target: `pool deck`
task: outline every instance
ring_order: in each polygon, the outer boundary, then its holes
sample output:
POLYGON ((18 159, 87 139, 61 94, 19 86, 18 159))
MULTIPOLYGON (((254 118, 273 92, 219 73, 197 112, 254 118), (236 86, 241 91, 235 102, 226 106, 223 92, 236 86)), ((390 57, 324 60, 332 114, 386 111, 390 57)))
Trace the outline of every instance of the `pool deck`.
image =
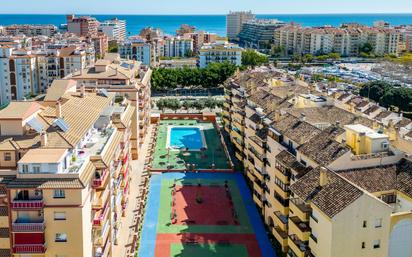
POLYGON ((150 184, 144 221, 138 253, 138 257, 157 257, 196 256, 200 257, 219 256, 229 256, 250 257, 272 257, 276 256, 267 236, 266 232, 243 176, 239 173, 187 173, 172 172, 168 173, 157 173, 152 175, 150 184), (172 189, 171 184, 182 186, 191 185, 195 182, 199 182, 206 186, 224 185, 227 180, 233 196, 234 205, 239 214, 240 224, 236 226, 230 225, 183 225, 170 223, 170 213, 172 196, 170 192, 172 189))
POLYGON ((161 120, 158 126, 158 131, 156 144, 150 168, 152 172, 164 172, 177 171, 181 172, 188 171, 217 172, 229 172, 233 171, 232 163, 222 142, 222 138, 212 122, 203 122, 195 120, 161 120), (204 150, 198 151, 168 149, 168 130, 173 126, 194 127, 200 127, 204 135, 204 139, 207 146, 204 150))

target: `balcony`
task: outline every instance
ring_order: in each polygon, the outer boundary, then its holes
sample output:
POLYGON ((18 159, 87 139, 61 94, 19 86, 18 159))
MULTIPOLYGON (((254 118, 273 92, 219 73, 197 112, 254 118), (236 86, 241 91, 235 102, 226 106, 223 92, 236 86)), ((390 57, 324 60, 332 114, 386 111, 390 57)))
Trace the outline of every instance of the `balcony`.
POLYGON ((304 203, 305 202, 298 198, 292 198, 291 200, 290 198, 290 203, 289 205, 291 213, 293 213, 295 217, 296 216, 303 222, 307 222, 309 219, 309 215, 311 211, 311 210, 310 206, 304 203))
POLYGON ((253 182, 254 182, 253 184, 253 188, 259 195, 263 195, 264 193, 263 186, 262 188, 262 183, 260 183, 260 181, 255 179, 253 182))
POLYGON ((12 223, 12 232, 44 232, 45 226, 44 220, 38 221, 30 221, 20 220, 16 220, 16 221, 12 223))
POLYGON ((304 241, 308 241, 311 231, 309 224, 309 222, 303 222, 296 216, 292 217, 289 217, 289 231, 291 234, 295 234, 299 240, 304 241))
POLYGON ((287 174, 289 173, 285 173, 281 172, 277 167, 273 170, 275 171, 275 176, 281 181, 286 184, 289 184, 290 182, 290 175, 287 174))
POLYGON ((106 240, 110 230, 110 222, 111 221, 107 220, 102 229, 97 231, 96 232, 94 236, 94 244, 100 246, 104 244, 106 240))
POLYGON ((272 228, 272 233, 276 239, 282 247, 282 251, 284 252, 287 250, 288 246, 288 237, 287 233, 280 228, 275 226, 275 227, 272 228))
POLYGON ((108 187, 104 190, 102 191, 98 191, 95 193, 95 197, 92 206, 93 209, 102 209, 105 204, 106 203, 108 198, 110 194, 110 191, 108 187))
POLYGON ((287 216, 283 215, 278 211, 275 211, 272 216, 274 219, 274 223, 275 223, 277 227, 281 228, 283 231, 287 231, 288 227, 288 220, 287 216))
POLYGON ((263 208, 263 203, 259 197, 255 194, 253 194, 253 199, 257 206, 261 208, 263 208))
POLYGON ((298 257, 305 257, 309 256, 310 252, 310 249, 307 241, 305 242, 302 241, 297 238, 296 235, 292 234, 290 234, 288 239, 289 251, 291 251, 298 257))
MULTIPOLYGON (((278 184, 274 183, 274 188, 276 193, 277 193, 284 199, 288 199, 290 194, 289 190, 285 191, 283 190, 285 189, 281 188, 278 184)), ((286 185, 284 186, 288 188, 288 186, 286 185)))
POLYGON ((93 226, 100 227, 105 220, 107 220, 108 213, 110 212, 109 204, 105 204, 107 205, 103 209, 96 212, 93 221, 93 226))
POLYGON ((280 196, 275 195, 275 197, 273 197, 273 201, 270 202, 273 202, 273 207, 283 215, 286 216, 288 216, 289 212, 288 201, 283 199, 282 201, 279 197, 280 196))
POLYGON ((11 208, 16 209, 41 209, 44 207, 44 203, 43 198, 34 198, 32 199, 24 200, 16 199, 12 200, 11 204, 11 208))
POLYGON ((102 173, 99 173, 97 172, 94 179, 93 178, 93 183, 92 187, 95 188, 100 188, 105 187, 107 180, 108 182, 109 171, 106 169, 104 169, 102 173))
POLYGON ((46 245, 44 244, 15 244, 13 247, 13 253, 18 254, 32 254, 45 253, 46 251, 46 245))

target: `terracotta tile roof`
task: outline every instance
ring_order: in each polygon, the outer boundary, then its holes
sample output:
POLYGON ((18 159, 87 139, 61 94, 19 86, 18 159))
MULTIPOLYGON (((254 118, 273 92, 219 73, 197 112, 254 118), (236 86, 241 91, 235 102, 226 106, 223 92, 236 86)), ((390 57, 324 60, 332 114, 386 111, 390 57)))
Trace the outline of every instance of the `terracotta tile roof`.
POLYGON ((11 256, 10 251, 10 249, 0 249, 0 257, 9 257, 11 256))
POLYGON ((25 153, 23 157, 19 160, 19 163, 56 163, 61 161, 64 157, 67 151, 67 149, 52 149, 42 148, 38 148, 36 149, 31 149, 25 153))
POLYGON ((273 128, 285 136, 286 136, 300 145, 308 141, 313 137, 319 134, 322 131, 314 126, 313 126, 306 122, 302 121, 295 117, 289 114, 285 114, 279 121, 272 124, 273 128))
POLYGON ((289 187, 292 193, 307 202, 311 202, 330 218, 332 218, 358 199, 363 193, 363 191, 337 174, 331 171, 327 170, 328 183, 324 186, 320 186, 320 167, 309 172, 289 187))
POLYGON ((330 126, 319 134, 313 137, 306 143, 300 146, 298 149, 299 152, 314 161, 319 165, 323 166, 327 166, 334 161, 346 153, 350 152, 350 148, 345 145, 342 146, 339 142, 335 141, 336 137, 346 132, 341 128, 334 126, 330 126))
POLYGON ((366 111, 365 109, 364 114, 368 115, 378 110, 380 107, 376 105, 374 105, 370 106, 366 111))
POLYGON ((37 111, 41 110, 42 106, 36 102, 28 101, 21 101, 19 102, 10 102, 10 103, 7 107, 0 111, 0 119, 25 119, 27 118, 37 111))
POLYGON ((410 197, 412 197, 412 162, 403 158, 401 161, 396 164, 365 168, 337 171, 337 173, 371 193, 384 191, 397 190, 401 192, 410 197))
POLYGON ((315 125, 321 123, 325 123, 334 124, 338 122, 342 125, 355 124, 360 124, 364 125, 368 127, 372 127, 374 122, 370 120, 334 106, 326 106, 324 107, 319 107, 299 108, 295 108, 287 110, 288 112, 296 117, 300 117, 302 113, 305 114, 306 122, 315 125))
POLYGON ((411 124, 412 122, 412 120, 411 120, 407 118, 402 118, 402 120, 400 120, 397 124, 396 122, 396 127, 405 127, 411 124))
POLYGON ((392 112, 386 110, 381 112, 375 117, 375 119, 380 121, 385 118, 392 114, 392 112))
POLYGON ((44 99, 44 101, 58 101, 67 91, 69 89, 74 87, 74 92, 76 89, 76 85, 77 85, 76 81, 72 80, 54 80, 51 85, 47 90, 47 93, 44 99))
POLYGON ((10 188, 25 188, 48 189, 54 189, 58 188, 63 189, 81 189, 85 188, 84 184, 77 178, 65 178, 35 179, 31 178, 29 179, 17 178, 12 181, 8 183, 7 187, 10 188))
POLYGON ((0 228, 0 238, 9 238, 9 228, 0 228))

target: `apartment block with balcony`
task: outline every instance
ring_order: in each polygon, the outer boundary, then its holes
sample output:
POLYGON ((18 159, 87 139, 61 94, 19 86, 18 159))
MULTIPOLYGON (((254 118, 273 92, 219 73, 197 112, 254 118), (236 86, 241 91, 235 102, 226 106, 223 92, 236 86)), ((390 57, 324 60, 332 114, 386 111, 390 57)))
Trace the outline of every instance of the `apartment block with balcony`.
POLYGON ((74 92, 71 88, 58 90, 57 84, 49 93, 47 102, 13 102, 6 108, 0 112, 1 135, 0 148, 0 166, 2 177, 1 185, 7 193, 7 200, 0 217, 7 216, 8 224, 3 220, 0 229, 9 228, 8 245, 0 241, 0 251, 8 256, 93 256, 98 257, 111 256, 111 249, 116 239, 124 209, 128 202, 128 196, 131 148, 130 142, 132 117, 136 107, 126 100, 115 103, 115 93, 97 92, 74 92))
POLYGON ((254 194, 253 198, 277 244, 280 249, 289 256, 353 256, 361 252, 368 256, 406 256, 411 252, 409 240, 400 240, 410 233, 411 201, 409 191, 412 177, 411 162, 406 154, 394 146, 399 137, 393 135, 392 130, 374 125, 373 121, 336 106, 333 100, 318 94, 306 83, 283 74, 275 69, 259 67, 255 69, 236 74, 226 82, 223 118, 226 132, 231 132, 236 120, 234 102, 236 92, 243 92, 244 110, 244 125, 243 148, 238 149, 236 137, 230 136, 239 160, 245 165, 245 175, 254 194), (338 243, 346 237, 354 237, 344 243, 338 243), (239 158, 238 151, 243 151, 244 158, 239 158), (308 183, 313 183, 310 190, 302 189, 308 187, 308 183), (349 222, 355 224, 349 226, 341 225, 349 222), (370 210, 366 206, 373 206, 370 210))
POLYGON ((131 127, 132 133, 132 158, 137 159, 139 148, 143 142, 147 134, 147 130, 150 121, 151 101, 151 86, 150 81, 152 70, 144 66, 139 62, 131 60, 122 59, 116 54, 107 54, 105 59, 99 60, 93 67, 85 69, 66 77, 66 79, 70 79, 76 81, 79 89, 83 87, 87 91, 92 91, 96 88, 105 90, 109 92, 115 92, 117 101, 121 102, 124 98, 131 102, 132 105, 136 107, 132 117, 133 122, 131 127))
POLYGON ((217 42, 203 44, 199 51, 199 67, 203 68, 207 67, 211 63, 219 63, 228 62, 237 66, 241 66, 241 58, 243 49, 236 44, 230 43, 223 41, 215 41, 217 42))

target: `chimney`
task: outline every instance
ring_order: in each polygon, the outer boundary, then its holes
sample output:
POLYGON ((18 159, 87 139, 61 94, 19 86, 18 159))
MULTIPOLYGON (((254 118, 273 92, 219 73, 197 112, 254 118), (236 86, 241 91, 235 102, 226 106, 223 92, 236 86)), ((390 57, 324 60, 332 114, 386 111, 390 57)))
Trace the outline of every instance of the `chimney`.
POLYGON ((42 132, 41 135, 41 146, 43 147, 47 146, 47 143, 48 139, 47 134, 46 132, 42 132))
POLYGON ((85 90, 85 86, 83 82, 81 85, 80 92, 80 94, 82 98, 85 97, 85 93, 86 95, 85 90))
POLYGON ((326 168, 325 167, 321 167, 320 170, 319 181, 319 185, 322 187, 326 186, 329 182, 328 176, 327 172, 328 172, 326 168))
POLYGON ((301 122, 305 122, 306 120, 306 115, 303 113, 302 112, 299 119, 301 122))
POLYGON ((279 110, 275 110, 274 120, 275 122, 279 122, 281 118, 281 114, 279 110))
POLYGON ((62 118, 61 102, 59 101, 57 101, 55 109, 56 111, 56 117, 58 118, 62 118))

